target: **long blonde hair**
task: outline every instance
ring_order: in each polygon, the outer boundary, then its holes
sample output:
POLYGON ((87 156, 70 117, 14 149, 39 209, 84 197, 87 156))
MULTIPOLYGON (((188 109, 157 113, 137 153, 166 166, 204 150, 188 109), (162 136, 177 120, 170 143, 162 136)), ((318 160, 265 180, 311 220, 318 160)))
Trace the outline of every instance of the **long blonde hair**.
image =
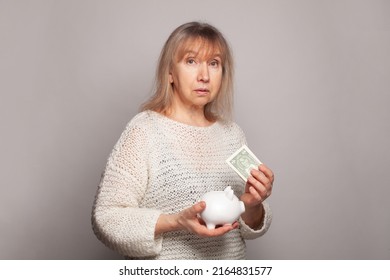
POLYGON ((160 55, 156 72, 154 95, 145 103, 141 107, 141 111, 151 110, 165 114, 167 114, 172 104, 173 90, 172 86, 169 80, 169 74, 172 68, 175 57, 179 54, 183 53, 188 44, 200 39, 207 48, 218 49, 220 53, 222 62, 222 80, 220 89, 215 99, 206 105, 204 109, 204 113, 206 118, 211 121, 222 120, 230 120, 232 116, 233 96, 233 61, 231 51, 227 42, 219 30, 212 26, 206 23, 194 22, 190 22, 177 27, 171 34, 165 43, 160 55))

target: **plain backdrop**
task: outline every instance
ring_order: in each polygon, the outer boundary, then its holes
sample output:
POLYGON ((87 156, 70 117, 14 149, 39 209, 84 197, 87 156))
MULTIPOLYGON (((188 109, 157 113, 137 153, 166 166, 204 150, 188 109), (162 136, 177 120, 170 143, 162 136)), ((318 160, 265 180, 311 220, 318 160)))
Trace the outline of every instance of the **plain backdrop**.
POLYGON ((160 50, 168 36, 178 25, 195 20, 211 23, 221 30, 231 44, 235 59, 235 120, 246 133, 249 146, 261 160, 273 169, 276 175, 273 194, 269 199, 274 215, 273 223, 268 233, 260 239, 248 241, 248 259, 390 259, 390 253, 390 105, 390 2, 385 0, 274 1, 256 0, 141 1, 119 0, 8 0, 0 0, 0 221, 0 259, 123 259, 97 240, 92 231, 90 219, 93 200, 107 157, 126 124, 138 111, 139 105, 151 95, 156 64, 160 50))

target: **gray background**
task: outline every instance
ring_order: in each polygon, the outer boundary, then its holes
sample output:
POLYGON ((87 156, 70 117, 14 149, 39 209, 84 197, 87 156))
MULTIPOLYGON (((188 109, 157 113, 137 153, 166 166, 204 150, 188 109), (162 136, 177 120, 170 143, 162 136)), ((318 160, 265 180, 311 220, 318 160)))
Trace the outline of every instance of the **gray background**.
POLYGON ((389 177, 390 153, 389 145, 390 127, 390 1, 347 1, 248 1, 203 1, 128 1, 122 0, 4 1, 0 3, 0 124, 1 142, 0 180, 0 259, 115 259, 121 257, 103 246, 94 236, 90 224, 90 213, 96 189, 108 155, 127 122, 135 115, 140 104, 150 95, 156 62, 162 45, 172 30, 180 24, 194 20, 206 21, 218 27, 231 42, 236 62, 236 88, 235 119, 246 133, 250 148, 277 173, 273 196, 269 199, 274 213, 273 225, 265 237, 248 242, 249 259, 390 259, 389 177))

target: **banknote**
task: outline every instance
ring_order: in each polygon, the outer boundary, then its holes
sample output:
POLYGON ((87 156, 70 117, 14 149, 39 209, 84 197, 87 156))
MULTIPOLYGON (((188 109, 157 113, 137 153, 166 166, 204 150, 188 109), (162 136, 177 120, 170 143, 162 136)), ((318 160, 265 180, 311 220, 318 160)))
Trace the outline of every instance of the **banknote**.
POLYGON ((247 181, 247 180, 250 175, 250 171, 253 169, 258 169, 258 167, 261 163, 261 162, 246 145, 243 145, 243 146, 230 156, 226 161, 231 168, 245 181, 247 181))

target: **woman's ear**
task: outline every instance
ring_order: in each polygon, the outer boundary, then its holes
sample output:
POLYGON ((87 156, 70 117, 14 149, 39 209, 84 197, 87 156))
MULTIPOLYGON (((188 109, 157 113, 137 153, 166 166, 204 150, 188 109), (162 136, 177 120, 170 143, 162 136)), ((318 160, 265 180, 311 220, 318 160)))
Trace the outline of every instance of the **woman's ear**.
POLYGON ((169 83, 172 84, 173 82, 173 77, 171 73, 169 75, 169 83))

